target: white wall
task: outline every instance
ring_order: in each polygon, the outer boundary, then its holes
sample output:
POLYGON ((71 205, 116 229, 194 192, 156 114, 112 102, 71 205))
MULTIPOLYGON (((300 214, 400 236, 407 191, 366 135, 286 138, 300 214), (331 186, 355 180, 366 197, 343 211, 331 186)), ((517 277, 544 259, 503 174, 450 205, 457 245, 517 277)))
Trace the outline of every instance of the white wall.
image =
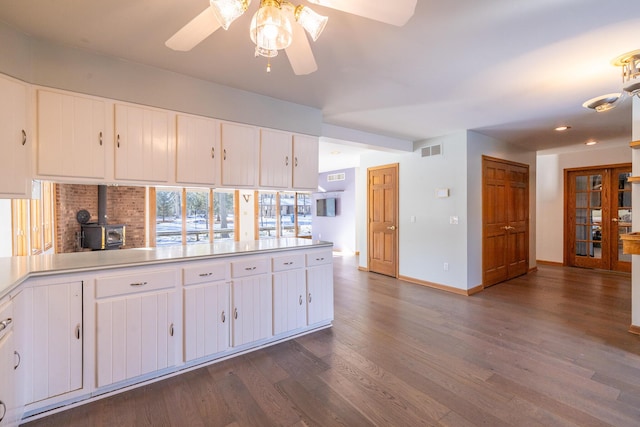
POLYGON ((148 66, 58 45, 21 35, 0 22, 0 44, 2 51, 0 58, 0 72, 34 84, 62 89, 124 101, 255 125, 312 135, 320 135, 322 127, 322 115, 320 110, 228 87, 148 66))
POLYGON ((537 157, 538 169, 543 172, 538 175, 537 180, 538 191, 537 210, 538 223, 536 240, 537 244, 536 251, 538 260, 559 263, 563 263, 564 213, 564 169, 593 166, 618 164, 631 162, 632 151, 629 147, 628 142, 623 145, 606 146, 602 147, 595 146, 591 147, 585 146, 578 151, 555 154, 540 153, 537 157))

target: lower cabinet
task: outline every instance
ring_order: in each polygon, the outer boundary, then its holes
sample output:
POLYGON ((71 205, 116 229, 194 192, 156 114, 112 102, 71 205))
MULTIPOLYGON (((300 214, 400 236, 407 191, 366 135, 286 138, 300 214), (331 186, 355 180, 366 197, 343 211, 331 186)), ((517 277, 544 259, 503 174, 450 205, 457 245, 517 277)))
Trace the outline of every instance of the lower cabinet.
POLYGON ((272 335, 272 289, 267 258, 257 258, 253 259, 231 262, 232 278, 231 298, 232 302, 232 345, 236 347, 256 341, 268 338, 272 335))
POLYGON ((32 362, 32 403, 82 388, 83 384, 83 363, 82 352, 83 346, 82 297, 82 281, 76 282, 51 284, 33 287, 32 311, 33 317, 33 339, 30 354, 23 355, 32 362))
POLYGON ((230 295, 229 266, 228 262, 216 262, 214 263, 202 263, 183 268, 184 324, 184 360, 187 362, 226 351, 230 346, 230 295))
POLYGON ((334 316, 333 287, 333 275, 332 254, 330 250, 325 251, 319 251, 306 254, 307 274, 307 322, 309 326, 323 322, 332 321, 334 316))
POLYGON ((16 409, 17 405, 15 388, 16 384, 14 370, 14 343, 12 302, 7 298, 0 301, 0 426, 12 426, 17 425, 16 409))
POLYGON ((273 280, 273 334, 277 335, 305 327, 307 323, 306 281, 304 268, 305 264, 304 253, 274 257, 272 258, 273 280))
POLYGON ((175 342, 177 329, 174 316, 177 276, 175 268, 147 270, 100 278, 96 279, 96 353, 97 387, 101 387, 165 369, 175 365, 175 342))

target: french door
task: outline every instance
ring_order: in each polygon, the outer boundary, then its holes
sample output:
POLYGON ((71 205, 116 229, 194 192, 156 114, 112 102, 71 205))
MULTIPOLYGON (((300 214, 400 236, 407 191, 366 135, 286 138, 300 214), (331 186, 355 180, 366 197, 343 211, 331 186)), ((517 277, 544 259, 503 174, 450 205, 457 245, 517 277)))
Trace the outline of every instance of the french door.
POLYGON ((631 255, 623 254, 620 235, 631 232, 631 185, 627 179, 631 174, 631 164, 605 167, 565 170, 565 264, 571 266, 629 272, 631 271, 631 255))

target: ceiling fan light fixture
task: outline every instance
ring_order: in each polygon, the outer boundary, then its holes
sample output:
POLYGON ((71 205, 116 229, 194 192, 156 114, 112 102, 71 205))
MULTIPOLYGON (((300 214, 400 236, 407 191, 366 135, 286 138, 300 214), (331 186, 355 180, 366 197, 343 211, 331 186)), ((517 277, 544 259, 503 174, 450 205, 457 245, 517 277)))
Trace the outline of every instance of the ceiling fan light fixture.
POLYGON ((635 51, 628 52, 619 56, 612 61, 612 65, 618 66, 622 68, 622 76, 623 82, 627 82, 640 76, 640 50, 633 50, 635 51))
POLYGON ((227 31, 232 22, 242 15, 246 11, 252 0, 210 0, 210 4, 221 26, 227 31))
POLYGON ((593 98, 584 102, 583 105, 584 108, 595 110, 597 112, 602 112, 610 110, 617 106, 617 101, 620 99, 621 95, 620 93, 612 93, 593 98))
POLYGON ((278 54, 278 50, 272 49, 265 49, 258 46, 256 46, 255 51, 255 56, 261 56, 265 57, 270 58, 276 57, 278 54))
POLYGON ((323 31, 328 21, 328 17, 319 14, 308 7, 300 5, 295 8, 295 13, 294 13, 296 21, 306 30, 315 42, 318 38, 323 31))
POLYGON ((266 51, 285 49, 291 44, 293 31, 291 23, 281 9, 281 4, 279 0, 262 0, 260 7, 251 20, 250 33, 250 37, 256 46, 266 51))

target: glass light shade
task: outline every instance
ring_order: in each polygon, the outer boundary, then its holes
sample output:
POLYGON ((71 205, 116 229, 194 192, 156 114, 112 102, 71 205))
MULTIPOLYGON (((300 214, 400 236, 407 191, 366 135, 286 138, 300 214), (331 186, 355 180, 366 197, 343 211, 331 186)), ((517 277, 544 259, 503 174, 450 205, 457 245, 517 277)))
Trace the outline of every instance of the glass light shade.
POLYGON ((257 47, 265 51, 270 51, 284 49, 290 45, 292 40, 292 27, 290 22, 280 8, 280 4, 276 1, 267 1, 263 0, 259 9, 254 15, 251 22, 250 31, 250 37, 257 47))
POLYGON ((251 3, 251 0, 210 0, 210 3, 216 17, 223 28, 227 30, 232 22, 243 14, 251 3))
POLYGON ((255 51, 255 56, 261 56, 265 57, 270 58, 274 57, 278 55, 278 50, 272 49, 265 49, 258 46, 256 46, 255 51))
POLYGON ((314 41, 316 41, 324 29, 328 20, 328 17, 320 15, 311 9, 301 5, 296 7, 295 14, 296 21, 307 31, 314 41))

